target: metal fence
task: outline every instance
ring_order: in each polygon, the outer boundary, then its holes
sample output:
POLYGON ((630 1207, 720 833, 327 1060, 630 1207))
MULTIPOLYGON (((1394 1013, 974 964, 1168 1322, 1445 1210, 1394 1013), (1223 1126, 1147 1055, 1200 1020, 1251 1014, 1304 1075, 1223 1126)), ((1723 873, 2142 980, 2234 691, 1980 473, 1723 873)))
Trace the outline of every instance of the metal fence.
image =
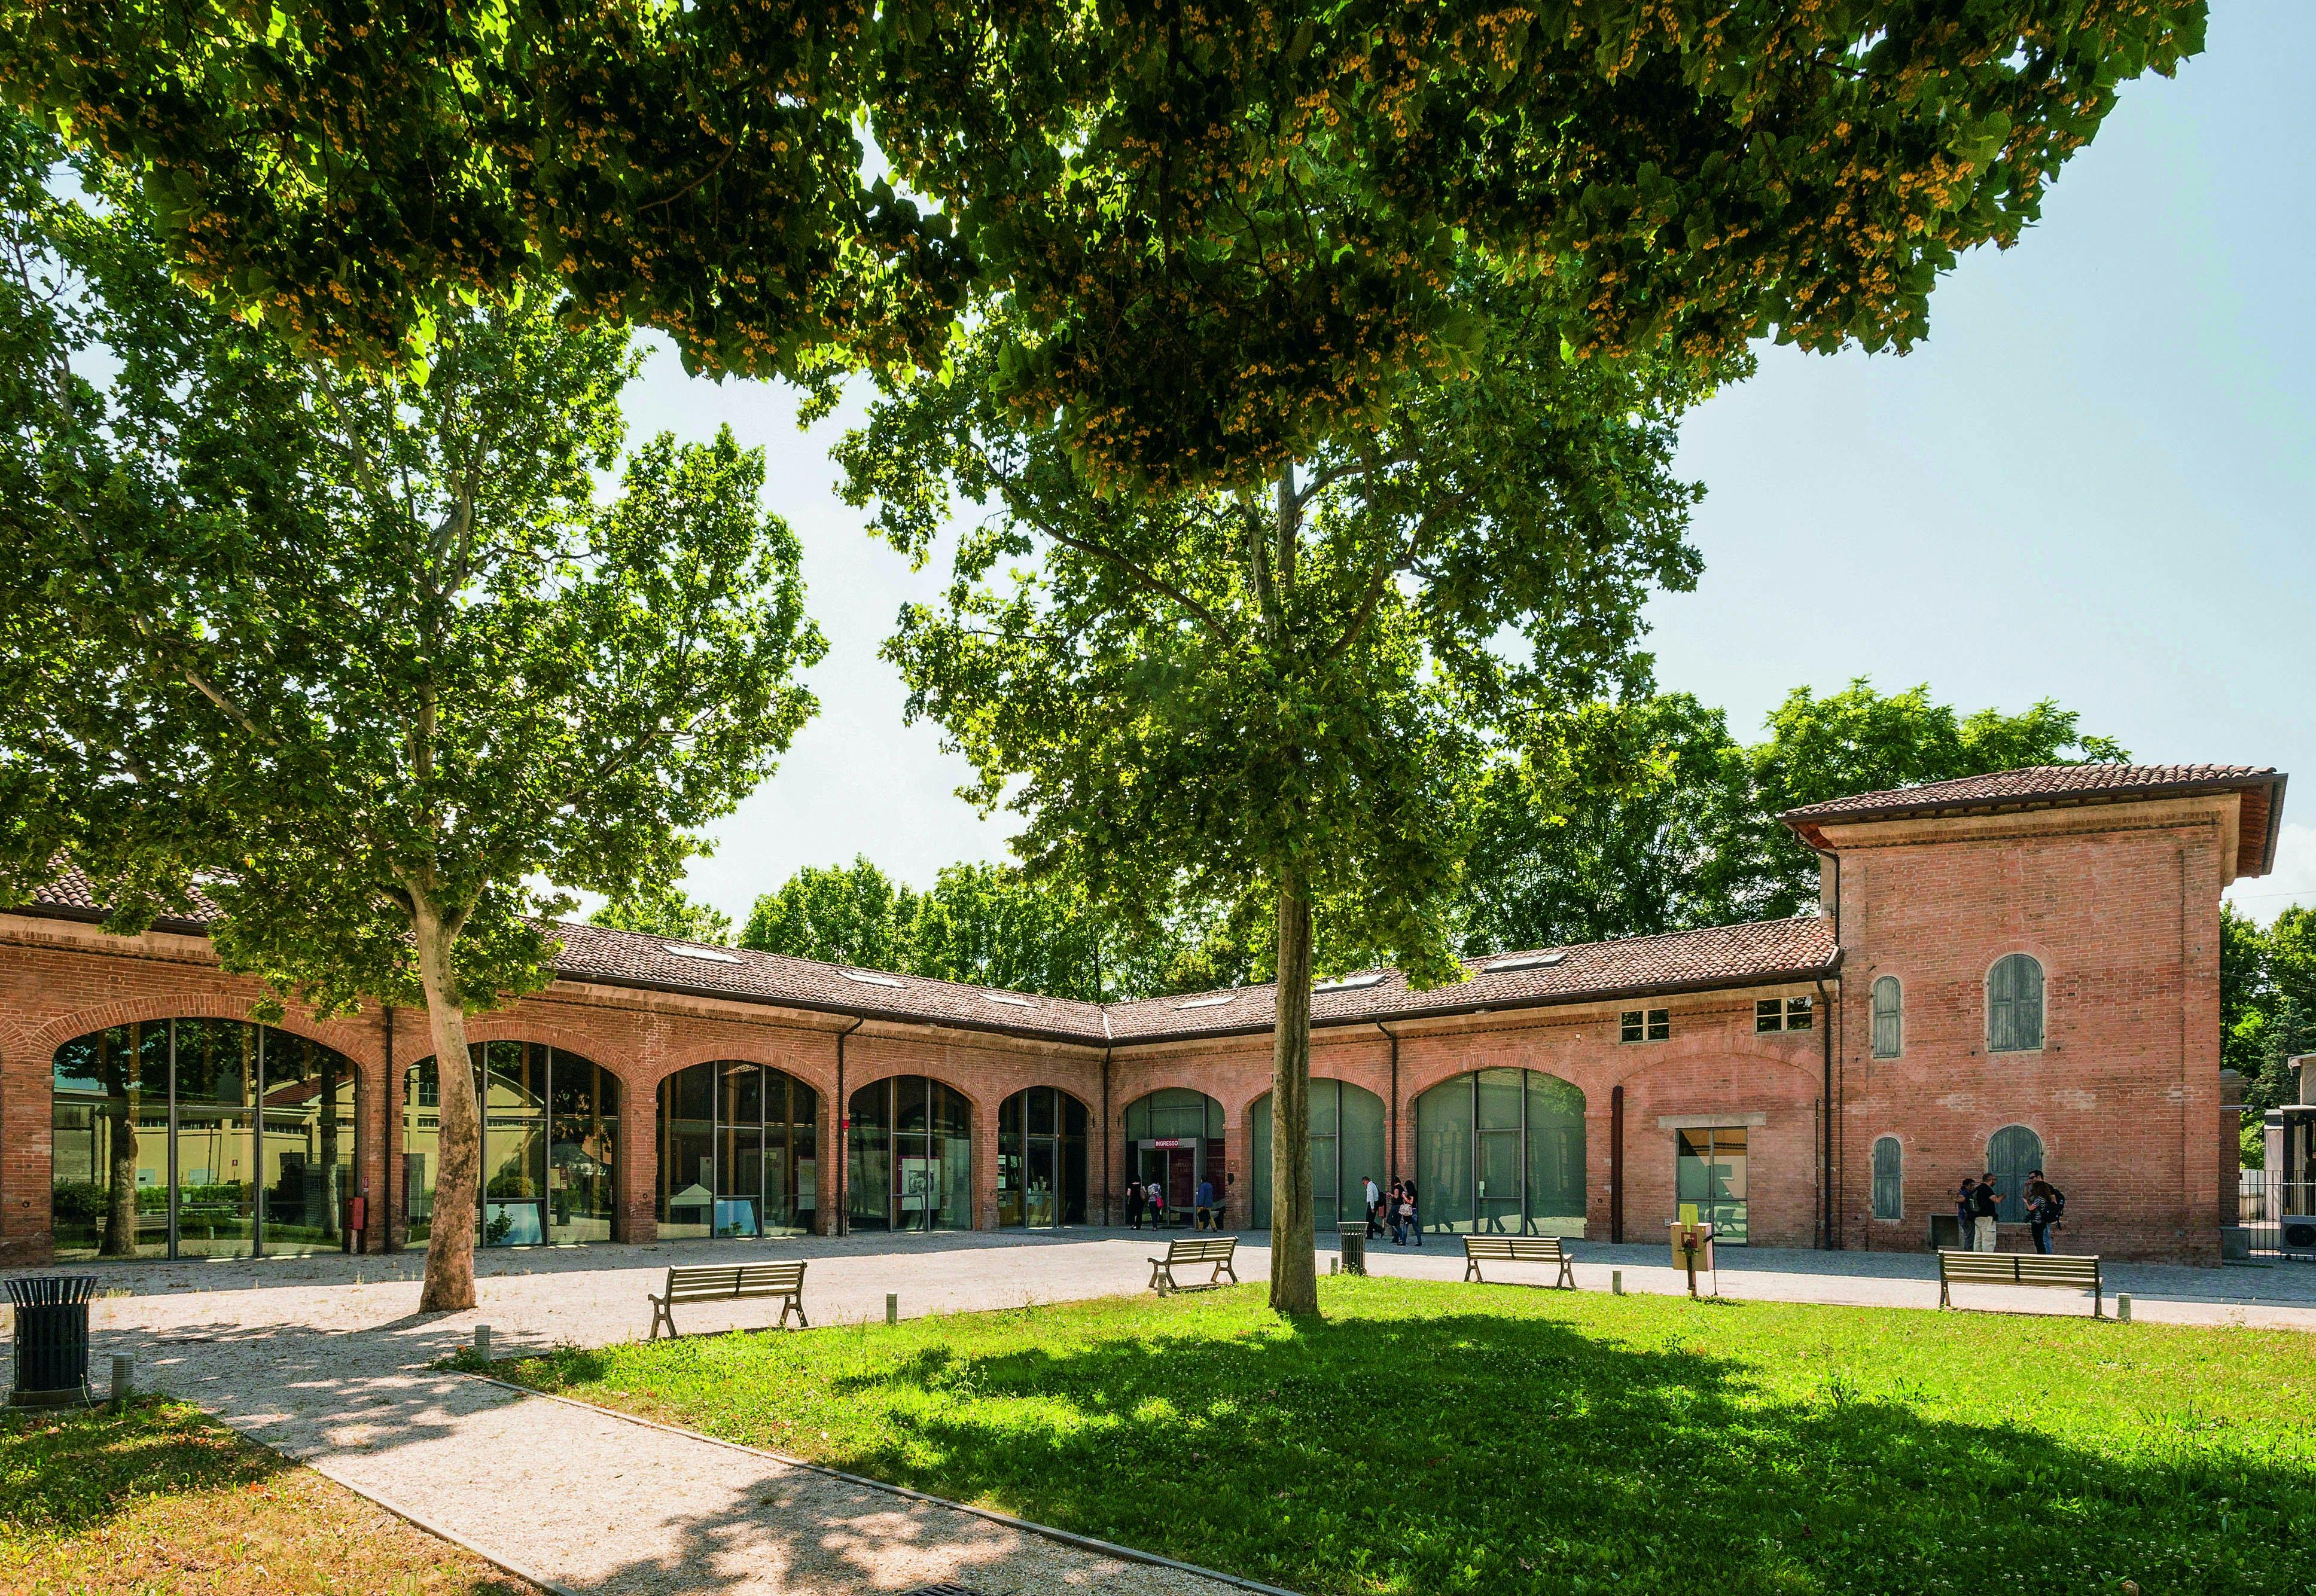
POLYGON ((2249 1228, 2252 1255, 2258 1257, 2316 1259, 2316 1225, 2287 1234, 2286 1217, 2316 1216, 2316 1182, 2285 1182, 2273 1178, 2275 1172, 2264 1169, 2244 1169, 2240 1174, 2239 1223, 2249 1228))

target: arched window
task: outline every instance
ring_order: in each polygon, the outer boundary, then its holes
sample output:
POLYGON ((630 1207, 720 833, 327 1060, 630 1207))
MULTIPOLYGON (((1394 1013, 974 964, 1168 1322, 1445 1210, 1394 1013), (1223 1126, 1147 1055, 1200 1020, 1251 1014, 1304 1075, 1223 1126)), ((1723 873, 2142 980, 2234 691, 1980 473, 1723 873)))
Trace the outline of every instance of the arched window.
POLYGON ((1232 1210, 1242 1200, 1225 1175, 1224 1111, 1217 1099, 1188 1087, 1167 1087, 1146 1095, 1124 1108, 1126 1178, 1145 1185, 1157 1183, 1165 1193, 1169 1222, 1189 1223, 1194 1219, 1197 1187, 1210 1180, 1216 1187, 1225 1225, 1238 1217, 1232 1210))
POLYGON ((1902 1050, 1902 994, 1900 981, 1895 976, 1884 975, 1875 980, 1871 990, 1873 1056, 1878 1059, 1893 1059, 1901 1056, 1902 1050))
POLYGON ((2038 1051, 2043 1047, 2044 1032, 2044 971, 2039 962, 2028 954, 2015 953, 1998 960, 1990 973, 1988 1005, 1988 1051, 1994 1052, 2038 1051))
POLYGON ((1427 1091, 1417 1101, 1417 1171, 1421 1217, 1425 1230, 1583 1236, 1585 1218, 1584 1093, 1572 1083, 1542 1072, 1497 1068, 1458 1076, 1427 1091))
POLYGON ((851 1122, 846 1176, 850 1223, 855 1229, 886 1230, 968 1229, 974 1227, 970 1102, 958 1089, 922 1076, 899 1076, 875 1082, 854 1092, 847 1107, 851 1122))
POLYGON ((58 1047, 52 1060, 51 1226, 58 1258, 286 1255, 339 1250, 343 1204, 352 1191, 359 1117, 359 1074, 350 1060, 328 1047, 272 1027, 231 1019, 187 1017, 127 1024, 75 1038, 58 1047))
POLYGON ((1041 1085, 1011 1095, 1000 1105, 998 1139, 998 1221, 1001 1227, 1043 1228, 1084 1224, 1086 1219, 1088 1110, 1072 1095, 1057 1087, 1041 1085))
MULTIPOLYGON (((469 1045, 471 1086, 480 1097, 483 1185, 478 1205, 479 1238, 486 1246, 559 1244, 613 1240, 619 1085, 610 1072, 578 1055, 546 1044, 506 1040, 469 1045)), ((432 1056, 405 1068, 400 1190, 407 1241, 429 1239, 440 1162, 441 1083, 436 1060, 432 1056)))
POLYGON ((656 1217, 660 1239, 709 1237, 744 1237, 809 1232, 817 1211, 817 1095, 809 1085, 778 1069, 752 1062, 720 1060, 697 1064, 664 1078, 658 1086, 656 1217))
MULTIPOLYGON (((1385 1106, 1382 1098, 1360 1086, 1332 1079, 1314 1078, 1310 1084, 1309 1113, 1314 1224, 1319 1232, 1332 1235, 1337 1222, 1360 1219, 1365 1206, 1364 1182, 1372 1176, 1382 1188, 1389 1179, 1385 1153, 1385 1106)), ((1247 1218, 1254 1228, 1268 1228, 1271 1220, 1273 1129, 1271 1094, 1266 1093, 1249 1110, 1252 1199, 1247 1218)))
POLYGON ((2024 1193, 2029 1175, 2044 1167, 2044 1148, 2039 1135, 2028 1127, 2015 1124, 1998 1130, 1987 1143, 1987 1168, 1992 1172, 2000 1201, 1999 1222, 2023 1223, 2028 1219, 2024 1193))
POLYGON ((1902 1149, 1899 1139, 1893 1135, 1884 1135, 1874 1142, 1872 1162, 1872 1199, 1874 1218, 1878 1220, 1895 1221, 1903 1219, 1902 1187, 1902 1149))

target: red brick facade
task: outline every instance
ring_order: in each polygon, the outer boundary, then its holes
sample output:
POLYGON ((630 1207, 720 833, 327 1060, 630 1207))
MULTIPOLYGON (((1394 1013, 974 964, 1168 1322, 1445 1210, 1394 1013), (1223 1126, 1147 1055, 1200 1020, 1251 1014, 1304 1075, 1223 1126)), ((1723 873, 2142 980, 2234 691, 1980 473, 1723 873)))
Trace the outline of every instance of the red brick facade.
MULTIPOLYGON (((1360 1085, 1387 1104, 1387 1169, 1344 1171, 1345 1180, 1415 1173, 1418 1101, 1427 1090, 1472 1069, 1515 1066, 1559 1077, 1584 1093, 1585 1234, 1652 1241, 1674 1213, 1675 1136, 1685 1126, 1743 1126, 1749 1138, 1750 1235, 1759 1245, 1822 1246, 1829 1206, 1838 1246, 1917 1250, 1961 1177, 1986 1167, 1988 1138, 2009 1124, 2031 1128, 2069 1201, 2068 1250, 2216 1262, 2219 1225, 2231 1222, 2233 1113, 2222 1112, 2218 1057, 2218 895, 2240 867, 2240 794, 2230 793, 2009 813, 1827 821, 1810 834, 1824 848, 1839 970, 1824 980, 1542 1001, 1490 1012, 1323 1024, 1314 1036, 1313 1075, 1360 1085), (2044 1045, 2030 1052, 1988 1052, 1987 972, 2010 953, 2031 953, 2044 971, 2044 1045), (1885 974, 1902 983, 1902 1044, 1896 1058, 1875 1057, 1872 988, 1885 974), (1900 1216, 1874 1217, 1874 1143, 1888 1135, 1903 1148, 1900 1216), (1814 1029, 1758 1034, 1757 1001, 1820 997, 1814 1029), (1619 1041, 1619 1014, 1638 1005, 1670 1010, 1669 1040, 1619 1041)), ((1251 1184, 1249 1111, 1270 1086, 1267 1034, 1116 1044, 1038 1040, 955 1024, 866 1019, 799 1007, 566 980, 508 1010, 470 1020, 470 1037, 551 1042, 610 1069, 622 1084, 617 1158, 619 1237, 655 1236, 656 1086, 672 1072, 711 1060, 758 1061, 788 1071, 821 1095, 818 1215, 839 1213, 838 1104, 886 1076, 925 1074, 951 1085, 971 1101, 975 1224, 996 1225, 997 1105, 1028 1086, 1059 1086, 1090 1110, 1090 1214, 1098 1220, 1123 1181, 1126 1106, 1161 1086, 1193 1086, 1223 1104, 1225 1166, 1239 1218, 1251 1184)), ((58 1043, 111 1024, 193 1015, 245 1018, 261 989, 217 969, 205 937, 165 932, 117 939, 80 918, 0 915, 0 1264, 37 1264, 49 1256, 50 1068, 58 1043)), ((374 1215, 363 1245, 387 1246, 403 1115, 387 1055, 404 1068, 432 1052, 422 1015, 405 1010, 319 1024, 293 1009, 283 1028, 337 1048, 361 1075, 353 1184, 374 1215)))

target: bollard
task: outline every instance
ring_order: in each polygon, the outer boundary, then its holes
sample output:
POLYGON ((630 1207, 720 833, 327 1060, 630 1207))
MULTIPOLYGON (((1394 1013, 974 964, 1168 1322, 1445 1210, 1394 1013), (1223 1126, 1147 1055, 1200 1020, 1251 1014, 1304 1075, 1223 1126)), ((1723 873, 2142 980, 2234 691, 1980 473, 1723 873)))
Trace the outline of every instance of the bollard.
POLYGON ((1329 1262, 1330 1266, 1329 1272, 1331 1276, 1336 1275, 1339 1272, 1340 1258, 1331 1256, 1329 1262))
POLYGON ((886 1299, 886 1322, 890 1326, 896 1326, 899 1318, 897 1293, 888 1293, 886 1299))
POLYGON ((479 1324, 475 1326, 474 1340, 474 1349, 477 1358, 485 1364, 491 1361, 491 1328, 485 1324, 479 1324))
POLYGON ((111 1401, 117 1409, 124 1406, 132 1393, 133 1380, 133 1358, 127 1354, 112 1354, 111 1359, 111 1401))
POLYGON ((1624 1294, 1624 1278, 1621 1269, 1612 1270, 1612 1295, 1620 1296, 1624 1294))
POLYGON ((2128 1293, 2118 1293, 2116 1298, 2116 1318, 2119 1323, 2130 1323, 2132 1318, 2132 1301, 2128 1293))

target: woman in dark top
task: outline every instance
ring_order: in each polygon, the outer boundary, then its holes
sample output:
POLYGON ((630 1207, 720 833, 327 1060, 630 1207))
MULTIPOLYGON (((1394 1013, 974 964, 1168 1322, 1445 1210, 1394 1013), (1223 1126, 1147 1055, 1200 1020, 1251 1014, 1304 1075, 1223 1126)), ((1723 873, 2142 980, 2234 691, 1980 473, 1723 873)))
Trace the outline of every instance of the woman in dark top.
POLYGON ((1127 1185, 1125 1200, 1127 1219, 1131 1228, 1139 1230, 1142 1227, 1145 1201, 1144 1187, 1140 1182, 1133 1181, 1127 1185))

